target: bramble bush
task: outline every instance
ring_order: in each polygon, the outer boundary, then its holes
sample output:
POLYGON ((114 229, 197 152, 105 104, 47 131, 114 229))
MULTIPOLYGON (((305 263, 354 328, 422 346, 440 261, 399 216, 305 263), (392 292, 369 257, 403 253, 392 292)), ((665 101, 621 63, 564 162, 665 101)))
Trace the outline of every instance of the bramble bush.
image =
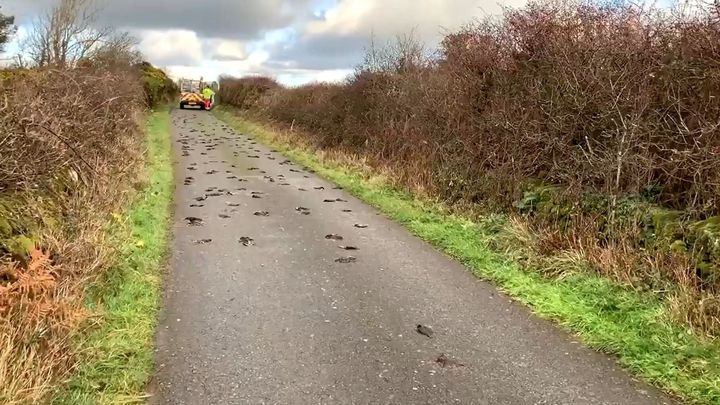
POLYGON ((44 402, 61 381, 73 370, 77 360, 75 337, 84 330, 88 316, 83 300, 87 289, 103 277, 113 262, 113 248, 106 238, 108 227, 132 195, 133 187, 142 183, 143 151, 143 125, 147 102, 159 103, 175 86, 158 87, 153 95, 144 91, 143 73, 134 66, 113 66, 93 60, 71 69, 32 69, 0 71, 0 91, 4 101, 0 118, 0 404, 44 402))

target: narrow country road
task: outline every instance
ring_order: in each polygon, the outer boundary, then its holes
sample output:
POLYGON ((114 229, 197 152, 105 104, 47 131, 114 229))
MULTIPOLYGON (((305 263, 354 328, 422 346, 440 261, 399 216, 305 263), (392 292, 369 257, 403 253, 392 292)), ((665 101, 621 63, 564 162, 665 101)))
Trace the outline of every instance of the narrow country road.
POLYGON ((221 123, 207 112, 177 110, 172 113, 177 185, 173 244, 162 319, 157 338, 157 373, 152 387, 153 403, 164 404, 652 404, 672 403, 658 391, 633 380, 608 357, 586 349, 567 335, 472 276, 467 270, 348 194, 221 123), (418 323, 431 328, 431 338, 416 331, 418 323), (328 239, 329 234, 341 236, 342 240, 328 239))

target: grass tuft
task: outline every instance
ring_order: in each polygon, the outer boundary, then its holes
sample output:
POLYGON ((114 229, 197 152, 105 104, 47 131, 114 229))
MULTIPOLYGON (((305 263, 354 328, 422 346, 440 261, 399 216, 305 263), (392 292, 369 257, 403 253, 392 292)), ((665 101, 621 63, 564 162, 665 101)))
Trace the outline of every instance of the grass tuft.
POLYGON ((599 351, 617 356, 621 365, 643 379, 689 402, 701 404, 720 404, 720 343, 703 339, 670 320, 668 307, 653 293, 633 290, 613 283, 590 272, 581 257, 565 254, 537 263, 527 259, 528 254, 520 245, 532 236, 514 221, 495 214, 474 222, 460 215, 450 214, 447 208, 428 199, 416 197, 391 187, 363 164, 336 158, 332 155, 316 152, 288 133, 277 132, 234 115, 230 110, 218 109, 215 114, 239 131, 274 147, 298 163, 309 167, 402 224, 415 234, 464 264, 479 278, 492 282, 509 295, 528 306, 541 317, 552 320, 578 336, 589 346, 599 351))
POLYGON ((97 315, 91 331, 80 344, 81 360, 77 370, 61 392, 57 394, 53 402, 57 404, 125 404, 146 402, 145 388, 153 369, 153 341, 160 299, 161 277, 167 246, 172 187, 171 143, 169 133, 169 111, 163 110, 152 113, 148 121, 146 164, 147 184, 137 195, 125 219, 116 214, 116 223, 111 230, 111 238, 119 247, 116 265, 99 284, 88 291, 87 308, 97 315))

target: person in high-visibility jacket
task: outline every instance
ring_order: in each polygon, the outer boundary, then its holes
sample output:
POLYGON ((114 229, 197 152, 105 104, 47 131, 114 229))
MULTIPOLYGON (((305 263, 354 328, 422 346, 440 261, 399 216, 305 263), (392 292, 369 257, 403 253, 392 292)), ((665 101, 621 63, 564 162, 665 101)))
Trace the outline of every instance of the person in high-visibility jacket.
POLYGON ((210 86, 205 86, 205 87, 202 92, 203 97, 205 102, 206 109, 209 109, 212 105, 215 93, 210 86))

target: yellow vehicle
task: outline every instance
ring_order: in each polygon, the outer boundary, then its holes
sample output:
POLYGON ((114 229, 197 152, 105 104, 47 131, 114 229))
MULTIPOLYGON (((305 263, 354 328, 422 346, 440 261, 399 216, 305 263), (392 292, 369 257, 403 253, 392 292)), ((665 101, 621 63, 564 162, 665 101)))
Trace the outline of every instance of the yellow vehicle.
POLYGON ((178 83, 181 93, 180 101, 179 105, 181 109, 185 109, 187 107, 198 107, 202 110, 209 110, 213 107, 215 100, 214 94, 218 88, 217 82, 209 83, 205 83, 202 79, 198 80, 186 79, 180 79, 178 83), (210 96, 207 98, 203 95, 203 91, 206 87, 210 87, 213 90, 210 92, 204 91, 210 96))

